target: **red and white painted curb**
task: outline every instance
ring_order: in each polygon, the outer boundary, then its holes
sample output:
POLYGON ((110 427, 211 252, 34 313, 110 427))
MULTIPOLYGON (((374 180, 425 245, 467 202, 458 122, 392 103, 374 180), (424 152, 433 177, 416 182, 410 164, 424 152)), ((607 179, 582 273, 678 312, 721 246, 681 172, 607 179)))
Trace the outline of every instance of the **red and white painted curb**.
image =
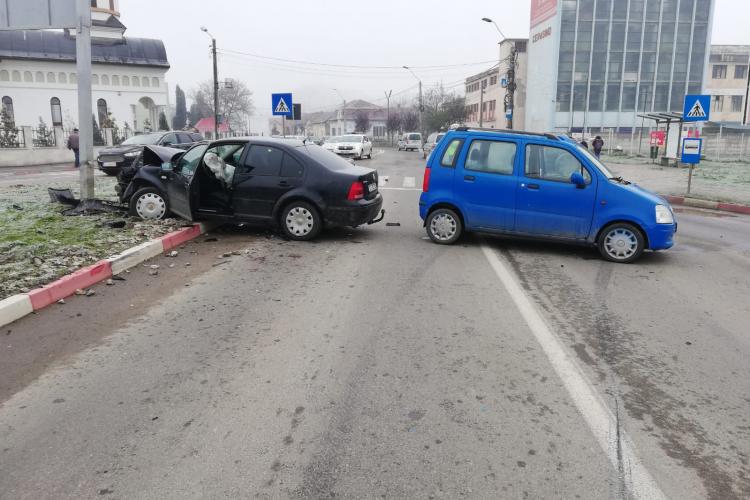
POLYGON ((750 215, 750 206, 728 203, 724 203, 716 201, 712 201, 686 197, 676 196, 662 196, 673 205, 679 205, 700 208, 724 211, 750 215))
POLYGON ((74 294, 76 290, 87 288, 172 249, 205 233, 209 230, 209 226, 204 224, 195 224, 192 226, 183 228, 156 239, 148 241, 127 250, 119 254, 78 270, 47 285, 24 294, 15 295, 0 301, 0 326, 4 326, 25 316, 48 306, 74 294))

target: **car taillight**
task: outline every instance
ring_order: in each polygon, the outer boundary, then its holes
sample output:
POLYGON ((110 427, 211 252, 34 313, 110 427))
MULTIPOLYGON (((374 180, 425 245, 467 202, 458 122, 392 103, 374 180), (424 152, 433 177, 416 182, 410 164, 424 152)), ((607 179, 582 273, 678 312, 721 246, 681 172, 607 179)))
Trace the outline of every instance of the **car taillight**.
POLYGON ((353 201, 358 200, 364 198, 365 194, 365 188, 363 182, 359 181, 354 181, 350 187, 347 198, 348 201, 353 201))
POLYGON ((425 169, 423 180, 423 192, 428 192, 429 188, 429 184, 430 178, 431 169, 427 166, 425 169))

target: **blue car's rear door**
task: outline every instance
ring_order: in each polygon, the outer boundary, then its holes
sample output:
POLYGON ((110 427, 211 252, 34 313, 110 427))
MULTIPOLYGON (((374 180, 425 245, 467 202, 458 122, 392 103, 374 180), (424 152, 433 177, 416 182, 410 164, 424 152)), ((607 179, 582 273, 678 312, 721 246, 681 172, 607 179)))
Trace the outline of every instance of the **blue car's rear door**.
POLYGON ((596 179, 580 161, 570 151, 559 147, 537 144, 526 144, 525 149, 520 155, 523 159, 522 173, 518 176, 516 203, 515 231, 526 234, 576 239, 585 239, 590 231, 596 198, 596 179), (581 173, 586 181, 585 187, 579 187, 570 182, 570 175, 575 172, 581 173))
POLYGON ((491 139, 471 139, 462 162, 460 159, 454 180, 454 189, 460 198, 465 209, 466 225, 472 229, 485 229, 507 231, 513 231, 515 201, 517 180, 515 173, 518 146, 515 141, 508 139, 499 140, 491 139))

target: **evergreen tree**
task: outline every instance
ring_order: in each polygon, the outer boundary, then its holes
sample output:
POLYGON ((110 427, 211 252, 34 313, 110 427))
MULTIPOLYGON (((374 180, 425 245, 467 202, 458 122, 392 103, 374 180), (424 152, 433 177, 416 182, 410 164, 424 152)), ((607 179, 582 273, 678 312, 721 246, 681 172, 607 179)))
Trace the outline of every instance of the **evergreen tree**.
POLYGON ((169 129, 169 125, 166 116, 164 112, 160 112, 158 120, 158 126, 160 131, 168 131, 169 129))
POLYGON ((19 132, 18 128, 16 128, 13 120, 4 107, 1 107, 0 116, 0 148, 16 148, 20 147, 20 144, 18 136, 19 132))
POLYGON ((95 115, 92 114, 93 130, 93 144, 96 146, 101 146, 105 144, 105 142, 98 125, 96 119, 95 115))
POLYGON ((187 115, 186 100, 184 91, 177 84, 175 92, 175 114, 172 125, 173 130, 183 130, 186 126, 188 117, 187 115))
POLYGON ((189 124, 191 127, 196 125, 201 118, 203 118, 200 107, 196 103, 192 103, 190 108, 189 115, 189 124))

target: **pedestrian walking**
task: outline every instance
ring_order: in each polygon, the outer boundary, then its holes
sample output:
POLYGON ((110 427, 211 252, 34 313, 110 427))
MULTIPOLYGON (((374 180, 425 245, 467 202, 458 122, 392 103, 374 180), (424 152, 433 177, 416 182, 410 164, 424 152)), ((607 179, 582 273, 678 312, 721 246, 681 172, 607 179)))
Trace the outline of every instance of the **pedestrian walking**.
POLYGON ((592 141, 592 145, 594 152, 595 156, 599 159, 604 145, 604 142, 601 136, 596 136, 594 140, 592 141))
POLYGON ((80 164, 79 147, 79 130, 75 127, 72 132, 69 136, 67 142, 67 148, 75 153, 74 154, 75 168, 79 168, 80 164))

